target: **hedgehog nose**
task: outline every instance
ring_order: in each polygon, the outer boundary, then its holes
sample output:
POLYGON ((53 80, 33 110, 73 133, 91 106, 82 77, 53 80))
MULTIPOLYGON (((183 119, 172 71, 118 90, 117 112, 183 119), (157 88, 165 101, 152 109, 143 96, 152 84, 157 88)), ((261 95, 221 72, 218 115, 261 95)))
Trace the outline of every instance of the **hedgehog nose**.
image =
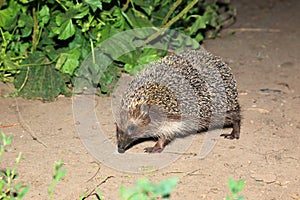
POLYGON ((120 148, 119 146, 118 151, 118 153, 124 153, 125 151, 125 149, 124 148, 120 148))

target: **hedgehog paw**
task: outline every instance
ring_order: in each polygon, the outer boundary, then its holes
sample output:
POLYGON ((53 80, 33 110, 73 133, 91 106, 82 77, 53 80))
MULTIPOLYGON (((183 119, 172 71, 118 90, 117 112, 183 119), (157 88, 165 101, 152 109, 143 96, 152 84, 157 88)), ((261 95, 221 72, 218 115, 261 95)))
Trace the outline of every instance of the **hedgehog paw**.
POLYGON ((226 138, 227 139, 231 139, 231 140, 235 139, 239 139, 239 133, 235 131, 237 130, 234 130, 229 134, 222 134, 219 136, 226 138))
POLYGON ((163 150, 166 143, 166 141, 165 137, 159 137, 157 143, 152 147, 148 147, 144 149, 144 152, 151 153, 161 153, 163 150))
POLYGON ((233 128, 231 133, 229 134, 221 134, 221 137, 223 137, 227 139, 239 139, 240 133, 240 120, 237 120, 233 122, 233 128))

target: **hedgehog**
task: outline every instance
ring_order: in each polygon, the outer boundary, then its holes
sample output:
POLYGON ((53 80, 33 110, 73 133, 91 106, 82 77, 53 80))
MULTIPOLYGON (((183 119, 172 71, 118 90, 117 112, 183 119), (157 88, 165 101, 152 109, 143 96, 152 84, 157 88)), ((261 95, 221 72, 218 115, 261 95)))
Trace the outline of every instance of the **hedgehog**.
POLYGON ((177 137, 185 137, 192 134, 205 131, 211 128, 216 128, 221 129, 225 127, 232 127, 232 132, 229 134, 221 134, 220 136, 230 139, 239 139, 241 119, 236 82, 231 71, 231 68, 218 57, 211 54, 202 48, 195 50, 187 50, 182 53, 169 55, 158 61, 153 62, 149 64, 131 81, 121 97, 119 111, 116 117, 116 132, 118 152, 123 153, 129 148, 142 139, 152 139, 157 140, 156 144, 152 147, 148 147, 144 149, 145 152, 152 153, 162 152, 165 146, 177 137))

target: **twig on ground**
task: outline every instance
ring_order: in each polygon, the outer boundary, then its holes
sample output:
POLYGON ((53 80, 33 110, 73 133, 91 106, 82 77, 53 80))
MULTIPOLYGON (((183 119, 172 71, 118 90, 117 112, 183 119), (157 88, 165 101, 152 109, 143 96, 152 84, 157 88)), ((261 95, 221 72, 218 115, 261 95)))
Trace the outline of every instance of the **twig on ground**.
POLYGON ((276 29, 260 28, 227 28, 229 29, 225 29, 222 31, 233 32, 281 32, 281 30, 280 29, 276 29))
POLYGON ((109 179, 115 177, 111 175, 112 176, 108 176, 102 181, 91 190, 91 192, 88 192, 90 193, 83 198, 85 199, 93 195, 96 195, 98 198, 98 194, 96 193, 95 193, 97 188, 103 184, 109 179))
POLYGON ((26 124, 25 120, 23 118, 19 109, 19 107, 16 97, 15 99, 16 107, 16 111, 17 111, 20 124, 23 129, 29 133, 33 140, 34 140, 41 144, 45 147, 47 148, 47 146, 44 142, 40 140, 32 130, 28 124, 26 124))
POLYGON ((4 125, 0 126, 0 128, 7 128, 12 127, 18 125, 16 124, 7 124, 9 125, 4 125))
POLYGON ((101 167, 97 162, 93 162, 91 163, 96 163, 98 166, 98 168, 95 174, 90 178, 85 182, 88 182, 92 180, 92 179, 96 177, 96 176, 99 172, 101 168, 101 167))
POLYGON ((185 174, 183 177, 193 175, 203 175, 201 174, 195 174, 195 172, 197 172, 201 170, 200 168, 195 170, 194 170, 185 174))
POLYGON ((187 173, 183 171, 168 171, 170 172, 165 172, 161 174, 163 175, 174 174, 178 174, 187 173))

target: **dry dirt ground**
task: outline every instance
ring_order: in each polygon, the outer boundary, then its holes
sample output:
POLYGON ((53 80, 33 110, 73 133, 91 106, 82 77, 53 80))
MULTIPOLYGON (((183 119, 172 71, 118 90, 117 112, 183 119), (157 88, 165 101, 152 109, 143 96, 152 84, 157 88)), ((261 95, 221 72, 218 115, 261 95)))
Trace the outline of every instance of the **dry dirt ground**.
MULTIPOLYGON (((205 159, 200 159, 193 155, 198 153, 199 147, 204 138, 204 134, 194 135, 192 144, 185 154, 176 161, 162 169, 155 172, 140 174, 124 173, 105 166, 92 157, 85 148, 77 134, 73 118, 72 107, 72 102, 70 98, 60 97, 54 102, 46 103, 18 98, 1 98, 0 105, 0 125, 17 124, 12 127, 3 129, 7 135, 14 135, 13 143, 5 154, 1 163, 1 168, 12 167, 19 152, 23 152, 23 159, 18 168, 20 182, 31 186, 25 199, 48 199, 47 190, 52 178, 54 162, 62 159, 67 173, 55 188, 54 199, 76 199, 85 192, 89 192, 98 185, 104 199, 119 199, 119 188, 121 184, 130 187, 140 178, 147 177, 152 181, 157 183, 168 177, 178 177, 180 181, 170 197, 174 200, 189 199, 224 199, 229 192, 227 186, 228 179, 232 177, 237 180, 245 179, 245 186, 242 193, 247 199, 286 200, 300 200, 300 53, 300 0, 269 0, 259 1, 237 0, 233 2, 238 11, 238 19, 234 25, 222 31, 221 37, 204 42, 205 48, 213 53, 222 57, 232 68, 238 83, 239 97, 243 115, 241 139, 232 141, 223 139, 219 139, 215 147, 205 159), (33 140, 33 136, 38 138, 40 142, 33 140)), ((103 129, 113 135, 115 130, 110 107, 110 98, 97 97, 97 109, 103 129)), ((6 85, 0 84, 1 94, 9 93, 10 88, 6 85)))

